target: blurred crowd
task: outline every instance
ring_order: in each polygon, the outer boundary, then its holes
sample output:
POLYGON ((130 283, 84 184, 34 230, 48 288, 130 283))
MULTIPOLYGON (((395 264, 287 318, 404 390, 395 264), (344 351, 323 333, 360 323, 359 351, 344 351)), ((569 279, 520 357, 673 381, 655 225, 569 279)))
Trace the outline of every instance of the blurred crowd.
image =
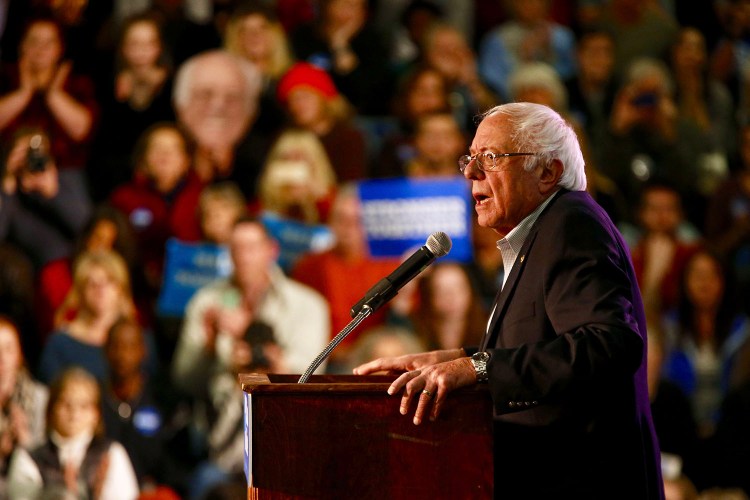
MULTIPOLYGON (((457 157, 466 153, 480 113, 502 102, 527 101, 548 105, 570 120, 584 148, 589 190, 628 240, 649 320, 649 385, 668 498, 747 498, 750 493, 750 10, 750 0, 227 0, 0 0, 0 497, 29 498, 66 493, 76 498, 244 498, 242 394, 235 379, 238 372, 301 373, 350 319, 349 310, 373 284, 393 270, 399 261, 370 256, 357 189, 359 181, 389 177, 424 178, 458 176, 457 157), (156 305, 164 283, 167 242, 174 240, 223 246, 231 258, 232 274, 199 288, 180 317, 162 315, 156 305), (329 229, 333 243, 279 265, 283 247, 263 222, 269 216, 329 229)), ((318 372, 343 373, 374 357, 478 343, 503 270, 494 232, 474 226, 471 262, 438 262, 344 340, 318 372)))

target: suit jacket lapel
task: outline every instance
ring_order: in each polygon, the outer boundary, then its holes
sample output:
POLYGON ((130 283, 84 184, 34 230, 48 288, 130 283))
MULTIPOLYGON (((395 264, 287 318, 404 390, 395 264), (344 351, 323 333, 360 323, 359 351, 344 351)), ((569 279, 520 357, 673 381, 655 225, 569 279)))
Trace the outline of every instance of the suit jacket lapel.
POLYGON ((488 329, 484 336, 479 350, 485 350, 494 340, 497 334, 498 324, 508 306, 509 300, 512 295, 521 274, 526 263, 526 256, 537 234, 537 224, 535 224, 526 239, 514 263, 510 274, 501 290, 496 297, 492 317, 490 321, 488 329))
POLYGON ((493 345, 497 336, 499 330, 498 326, 501 318, 503 317, 508 306, 509 300, 513 293, 519 278, 526 264, 526 257, 537 235, 541 221, 560 197, 570 191, 561 188, 558 192, 552 195, 554 197, 539 215, 532 227, 517 257, 510 274, 501 290, 498 293, 495 299, 495 304, 487 331, 484 336, 480 345, 480 350, 486 350, 488 345, 493 345))

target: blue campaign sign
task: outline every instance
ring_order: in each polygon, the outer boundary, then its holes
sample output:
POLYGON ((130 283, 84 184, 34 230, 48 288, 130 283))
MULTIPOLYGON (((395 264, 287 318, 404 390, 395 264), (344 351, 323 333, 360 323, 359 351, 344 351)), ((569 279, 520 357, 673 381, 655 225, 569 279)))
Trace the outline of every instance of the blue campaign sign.
POLYGON ((463 262, 472 260, 471 229, 471 193, 469 183, 461 176, 447 178, 417 179, 398 178, 364 181, 359 184, 359 193, 362 204, 363 220, 372 256, 401 257, 406 252, 425 243, 430 234, 441 231, 449 235, 453 243, 452 248, 446 259, 463 262))
POLYGON ((232 264, 230 255, 227 247, 208 243, 191 243, 170 239, 166 246, 165 269, 162 287, 158 302, 158 312, 165 316, 183 316, 186 305, 195 292, 200 288, 215 280, 228 277, 232 271, 232 264))
POLYGON ((284 271, 290 272, 298 258, 303 254, 309 252, 321 252, 330 248, 333 243, 333 236, 327 226, 307 223, 285 218, 271 212, 263 212, 260 218, 270 234, 278 241, 280 249, 278 264, 284 271))

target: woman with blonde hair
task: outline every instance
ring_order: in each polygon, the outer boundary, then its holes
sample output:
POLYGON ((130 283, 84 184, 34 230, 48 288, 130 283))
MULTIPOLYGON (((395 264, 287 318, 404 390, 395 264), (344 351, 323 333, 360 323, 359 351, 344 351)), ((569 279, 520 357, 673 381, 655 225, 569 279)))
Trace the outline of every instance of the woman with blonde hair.
POLYGON ((327 154, 320 140, 311 132, 300 129, 288 129, 280 135, 270 151, 259 181, 259 195, 262 209, 276 213, 282 216, 298 219, 308 223, 320 223, 325 221, 336 184, 336 177, 327 154))
POLYGON ((258 68, 262 77, 262 90, 260 96, 259 115, 257 119, 257 126, 270 130, 279 130, 283 124, 285 114, 276 97, 276 90, 279 79, 293 64, 294 60, 285 32, 273 9, 264 4, 268 2, 250 1, 236 8, 228 21, 224 34, 224 47, 226 51, 251 62, 258 68))
POLYGON ((125 260, 113 251, 84 252, 74 263, 73 286, 56 314, 55 321, 56 330, 50 337, 44 348, 40 359, 39 376, 42 381, 49 383, 64 369, 74 365, 82 367, 100 380, 104 380, 107 372, 106 363, 102 349, 110 327, 121 316, 136 318, 136 310, 131 292, 129 274, 125 260))

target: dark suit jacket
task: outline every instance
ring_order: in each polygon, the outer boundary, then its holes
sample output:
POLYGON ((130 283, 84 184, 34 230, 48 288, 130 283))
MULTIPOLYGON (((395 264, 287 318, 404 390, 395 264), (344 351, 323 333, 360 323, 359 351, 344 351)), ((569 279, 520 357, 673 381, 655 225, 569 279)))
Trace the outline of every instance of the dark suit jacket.
POLYGON ((658 446, 652 424, 646 381, 646 325, 642 303, 626 245, 603 209, 596 204, 586 192, 560 191, 535 222, 496 301, 496 308, 483 344, 491 354, 488 370, 495 423, 496 498, 617 498, 640 499, 662 498, 658 446))

